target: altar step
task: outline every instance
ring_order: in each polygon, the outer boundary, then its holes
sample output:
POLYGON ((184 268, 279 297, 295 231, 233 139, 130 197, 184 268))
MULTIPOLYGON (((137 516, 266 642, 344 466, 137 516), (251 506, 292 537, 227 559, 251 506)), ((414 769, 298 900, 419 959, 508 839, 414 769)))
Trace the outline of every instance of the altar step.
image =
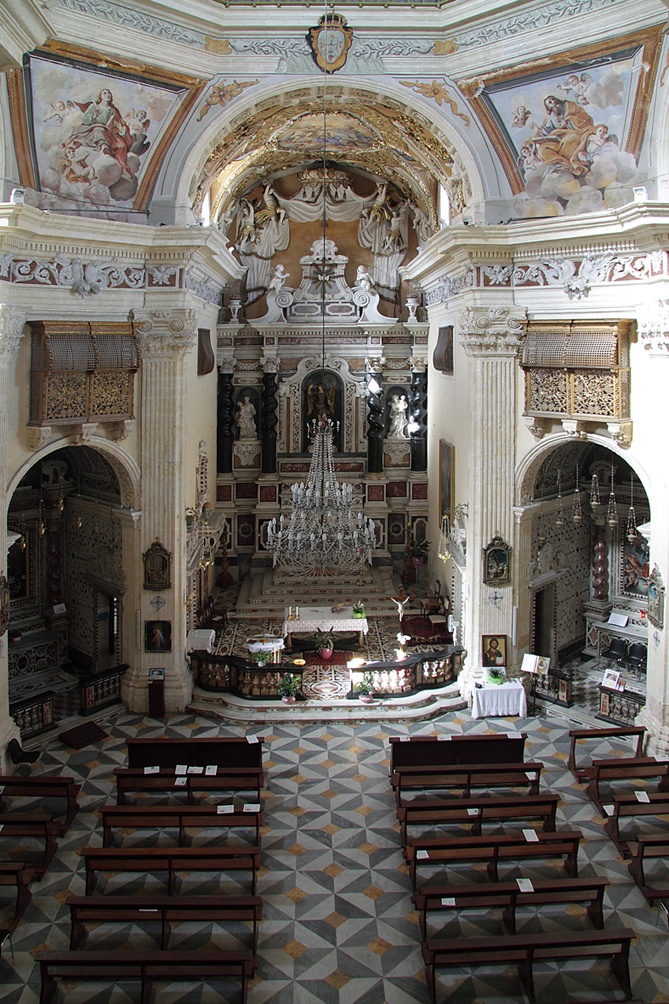
POLYGON ((291 705, 276 701, 245 700, 230 694, 213 694, 196 687, 189 705, 186 710, 193 713, 239 724, 251 729, 270 723, 284 722, 296 725, 331 722, 361 722, 378 720, 397 723, 427 719, 446 713, 467 709, 467 701, 461 697, 457 682, 433 692, 423 691, 417 694, 399 698, 378 698, 371 704, 364 704, 357 699, 321 700, 311 699, 291 705))
POLYGON ((388 598, 393 595, 398 595, 400 587, 391 568, 373 566, 371 570, 371 581, 360 587, 353 582, 343 583, 332 580, 296 582, 289 585, 275 582, 273 569, 256 570, 244 578, 240 586, 234 611, 228 613, 229 618, 283 618, 286 605, 334 605, 341 602, 352 602, 359 599, 363 601, 367 617, 396 615, 398 609, 388 598))

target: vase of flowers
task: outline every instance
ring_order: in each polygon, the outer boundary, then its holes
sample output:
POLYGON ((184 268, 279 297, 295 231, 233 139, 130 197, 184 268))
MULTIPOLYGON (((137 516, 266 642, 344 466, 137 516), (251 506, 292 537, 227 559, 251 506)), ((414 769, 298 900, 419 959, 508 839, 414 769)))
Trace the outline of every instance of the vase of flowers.
POLYGON ((357 601, 353 604, 352 613, 354 619, 361 619, 365 617, 365 610, 364 605, 361 601, 357 601))
POLYGON ((324 632, 321 628, 317 628, 313 638, 314 646, 315 650, 320 657, 325 660, 331 658, 334 648, 334 637, 333 626, 324 632))
POLYGON ((488 671, 488 683, 501 685, 500 684, 504 683, 506 677, 505 668, 490 668, 488 671))

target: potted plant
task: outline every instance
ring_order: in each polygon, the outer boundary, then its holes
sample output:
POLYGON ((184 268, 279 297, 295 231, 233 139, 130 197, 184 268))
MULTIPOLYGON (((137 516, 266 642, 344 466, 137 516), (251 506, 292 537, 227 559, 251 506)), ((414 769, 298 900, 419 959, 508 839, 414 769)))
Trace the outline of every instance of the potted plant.
POLYGON ((284 703, 289 704, 295 703, 296 695, 301 691, 301 680, 300 676, 290 673, 286 673, 281 678, 277 686, 278 693, 284 703))
POLYGON ((409 552, 413 565, 420 565, 424 564, 429 554, 430 544, 428 540, 419 541, 414 540, 410 543, 409 552))
POLYGON ((501 684, 505 682, 506 672, 504 668, 493 668, 488 669, 488 682, 494 684, 501 684))
POLYGON ((313 638, 314 646, 315 650, 320 657, 327 660, 331 657, 334 649, 334 634, 332 626, 324 632, 321 628, 317 628, 313 638))
POLYGON ((372 673, 368 671, 364 673, 361 680, 353 686, 353 691, 358 697, 361 702, 366 703, 370 703, 374 700, 373 695, 374 690, 372 673))
POLYGON ((356 601, 353 605, 353 619, 360 619, 365 617, 365 611, 364 604, 360 601, 356 601))

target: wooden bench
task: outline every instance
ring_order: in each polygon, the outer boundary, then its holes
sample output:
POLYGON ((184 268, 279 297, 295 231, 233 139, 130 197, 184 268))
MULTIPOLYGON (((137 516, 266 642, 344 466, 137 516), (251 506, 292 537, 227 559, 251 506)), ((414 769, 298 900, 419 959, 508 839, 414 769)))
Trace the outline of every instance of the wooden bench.
POLYGON ((152 794, 170 795, 185 793, 189 804, 195 803, 195 792, 213 793, 227 791, 253 791, 257 800, 265 783, 263 767, 244 767, 242 768, 218 768, 217 774, 191 773, 177 775, 173 769, 164 770, 154 773, 145 773, 146 768, 116 768, 114 772, 117 786, 117 804, 126 805, 128 793, 142 792, 152 794))
POLYGON ((629 969, 629 948, 635 932, 627 927, 604 930, 514 935, 480 938, 434 939, 422 943, 423 956, 426 967, 428 988, 432 1002, 436 1002, 436 970, 453 967, 461 968, 476 965, 517 965, 518 973, 531 1004, 535 1001, 533 966, 536 961, 547 962, 578 959, 609 958, 612 970, 618 979, 628 999, 632 996, 629 969))
POLYGON ((252 895, 256 894, 256 881, 260 858, 260 848, 244 847, 205 847, 189 848, 181 847, 169 848, 157 847, 95 848, 86 846, 78 852, 85 859, 86 883, 86 895, 92 894, 95 888, 98 872, 141 872, 145 873, 168 872, 168 892, 171 896, 175 890, 176 877, 179 871, 218 871, 223 872, 250 871, 252 875, 252 895))
MULTIPOLYGON (((612 809, 604 825, 604 829, 616 845, 623 857, 629 857, 631 853, 631 845, 638 837, 639 833, 623 836, 620 832, 620 820, 626 818, 649 816, 669 816, 669 794, 661 792, 647 792, 643 791, 639 800, 636 793, 614 795, 612 809)), ((665 835, 669 842, 669 831, 665 835)), ((608 810, 610 806, 605 804, 604 808, 608 810)))
POLYGON ((544 831, 554 831, 556 826, 556 812, 560 799, 556 794, 530 795, 513 798, 491 796, 483 798, 479 796, 472 798, 452 799, 448 801, 414 799, 398 808, 397 816, 400 823, 402 844, 407 844, 407 827, 421 825, 469 824, 471 835, 481 835, 482 824, 486 822, 502 823, 529 819, 542 821, 544 831))
POLYGON ((669 862, 669 836, 665 835, 651 836, 640 835, 630 847, 632 854, 632 858, 628 865, 628 869, 648 903, 652 906, 656 900, 669 899, 669 877, 665 870, 664 885, 649 884, 645 871, 645 862, 649 859, 664 859, 665 863, 669 862))
POLYGON ((474 862, 486 862, 488 877, 493 881, 499 881, 498 866, 500 861, 534 858, 546 859, 553 858, 563 858, 566 874, 573 878, 578 876, 577 854, 582 834, 578 831, 558 831, 551 833, 528 830, 533 836, 530 840, 525 837, 524 832, 513 834, 412 839, 405 848, 405 855, 410 867, 411 880, 415 889, 417 867, 421 864, 440 864, 448 866, 474 862))
POLYGON ((525 741, 527 737, 525 733, 510 735, 508 733, 475 735, 443 734, 439 737, 418 736, 409 738, 401 737, 390 737, 390 776, 399 768, 411 766, 428 766, 483 763, 519 763, 523 761, 525 741))
POLYGON ((533 880, 531 891, 523 892, 517 880, 497 883, 474 883, 463 885, 422 886, 412 897, 420 917, 421 940, 427 940, 427 913, 468 909, 482 909, 488 911, 492 908, 501 908, 504 925, 509 934, 516 934, 516 914, 518 907, 558 904, 587 904, 586 912, 594 927, 600 929, 604 927, 603 908, 603 896, 609 881, 601 877, 592 878, 533 880))
MULTIPOLYGON (((41 880, 57 848, 56 836, 60 829, 58 824, 54 822, 50 815, 39 813, 11 812, 13 813, 0 813, 0 840, 17 836, 29 838, 39 842, 44 841, 44 848, 41 855, 34 857, 23 857, 24 850, 22 845, 20 855, 14 855, 14 860, 29 866, 34 872, 36 879, 41 880)), ((30 850, 24 852, 30 855, 30 850)))
POLYGON ((664 758, 644 757, 628 759, 624 758, 601 760, 594 761, 592 767, 588 770, 590 779, 586 787, 586 792, 602 814, 605 814, 604 804, 612 801, 612 795, 606 798, 602 793, 602 784, 605 783, 610 786, 612 782, 623 781, 633 782, 659 778, 657 792, 669 792, 669 760, 664 758))
POLYGON ((130 897, 113 895, 109 896, 95 896, 69 897, 66 903, 70 910, 71 929, 70 950, 78 949, 83 941, 86 923, 137 923, 158 922, 161 926, 161 949, 167 949, 172 923, 181 922, 218 923, 229 921, 252 923, 252 954, 257 953, 258 925, 262 917, 262 902, 258 896, 180 896, 130 897))
POLYGON ((634 755, 637 759, 642 756, 646 728, 639 726, 621 727, 595 728, 570 730, 569 734, 570 740, 570 745, 567 765, 578 782, 586 782, 589 778, 588 768, 591 764, 584 766, 578 763, 576 756, 579 744, 593 741, 597 742, 606 739, 625 738, 636 737, 636 751, 634 755))
POLYGON ((141 1003, 148 1004, 154 981, 173 983, 177 981, 198 982, 204 980, 231 978, 241 980, 241 1001, 246 1002, 248 981, 253 977, 254 962, 250 951, 171 951, 133 949, 114 951, 40 951, 35 954, 40 965, 41 983, 40 1004, 49 1004, 53 998, 58 979, 114 983, 123 980, 141 980, 141 1003))
POLYGON ((22 797, 40 799, 64 799, 66 803, 66 812, 65 821, 57 823, 59 834, 65 833, 69 827, 78 810, 78 803, 77 796, 82 786, 73 778, 65 776, 34 776, 8 775, 2 774, 0 778, 0 812, 4 809, 4 799, 10 797, 22 797))
POLYGON ((0 886, 16 886, 16 901, 13 919, 10 925, 12 931, 23 914, 32 897, 30 883, 35 875, 34 869, 22 862, 13 862, 1 861, 0 866, 0 886))
POLYGON ((105 805, 99 811, 103 825, 103 847, 112 847, 114 842, 113 834, 114 828, 140 829, 177 828, 179 847, 188 845, 187 829, 194 827, 248 828, 253 830, 252 842, 259 847, 264 816, 262 811, 244 811, 243 807, 236 807, 232 805, 142 806, 105 805))
POLYGON ((128 761, 127 766, 131 768, 141 768, 149 766, 158 766, 162 769, 173 769, 179 764, 190 766, 200 766, 215 765, 220 768, 262 768, 263 745, 264 737, 243 737, 160 738, 146 739, 127 739, 128 761))
POLYGON ((519 765, 499 764, 466 764, 426 767, 409 766, 396 769, 391 779, 391 784, 395 790, 397 808, 411 803, 403 800, 404 792, 414 790, 432 791, 456 788, 462 789, 464 797, 470 797, 472 787, 499 788, 526 788, 529 794, 538 794, 543 763, 538 762, 525 762, 519 765))

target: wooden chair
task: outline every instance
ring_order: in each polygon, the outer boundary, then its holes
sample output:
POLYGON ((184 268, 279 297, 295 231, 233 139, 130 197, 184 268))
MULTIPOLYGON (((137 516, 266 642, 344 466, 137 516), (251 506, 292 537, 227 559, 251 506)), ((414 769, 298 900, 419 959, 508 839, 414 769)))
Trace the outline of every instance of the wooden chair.
POLYGON ((423 616, 441 615, 446 616, 448 611, 445 603, 449 602, 445 596, 441 592, 441 584, 440 580, 436 580, 436 586, 434 594, 430 597, 426 598, 420 602, 421 612, 423 616))

